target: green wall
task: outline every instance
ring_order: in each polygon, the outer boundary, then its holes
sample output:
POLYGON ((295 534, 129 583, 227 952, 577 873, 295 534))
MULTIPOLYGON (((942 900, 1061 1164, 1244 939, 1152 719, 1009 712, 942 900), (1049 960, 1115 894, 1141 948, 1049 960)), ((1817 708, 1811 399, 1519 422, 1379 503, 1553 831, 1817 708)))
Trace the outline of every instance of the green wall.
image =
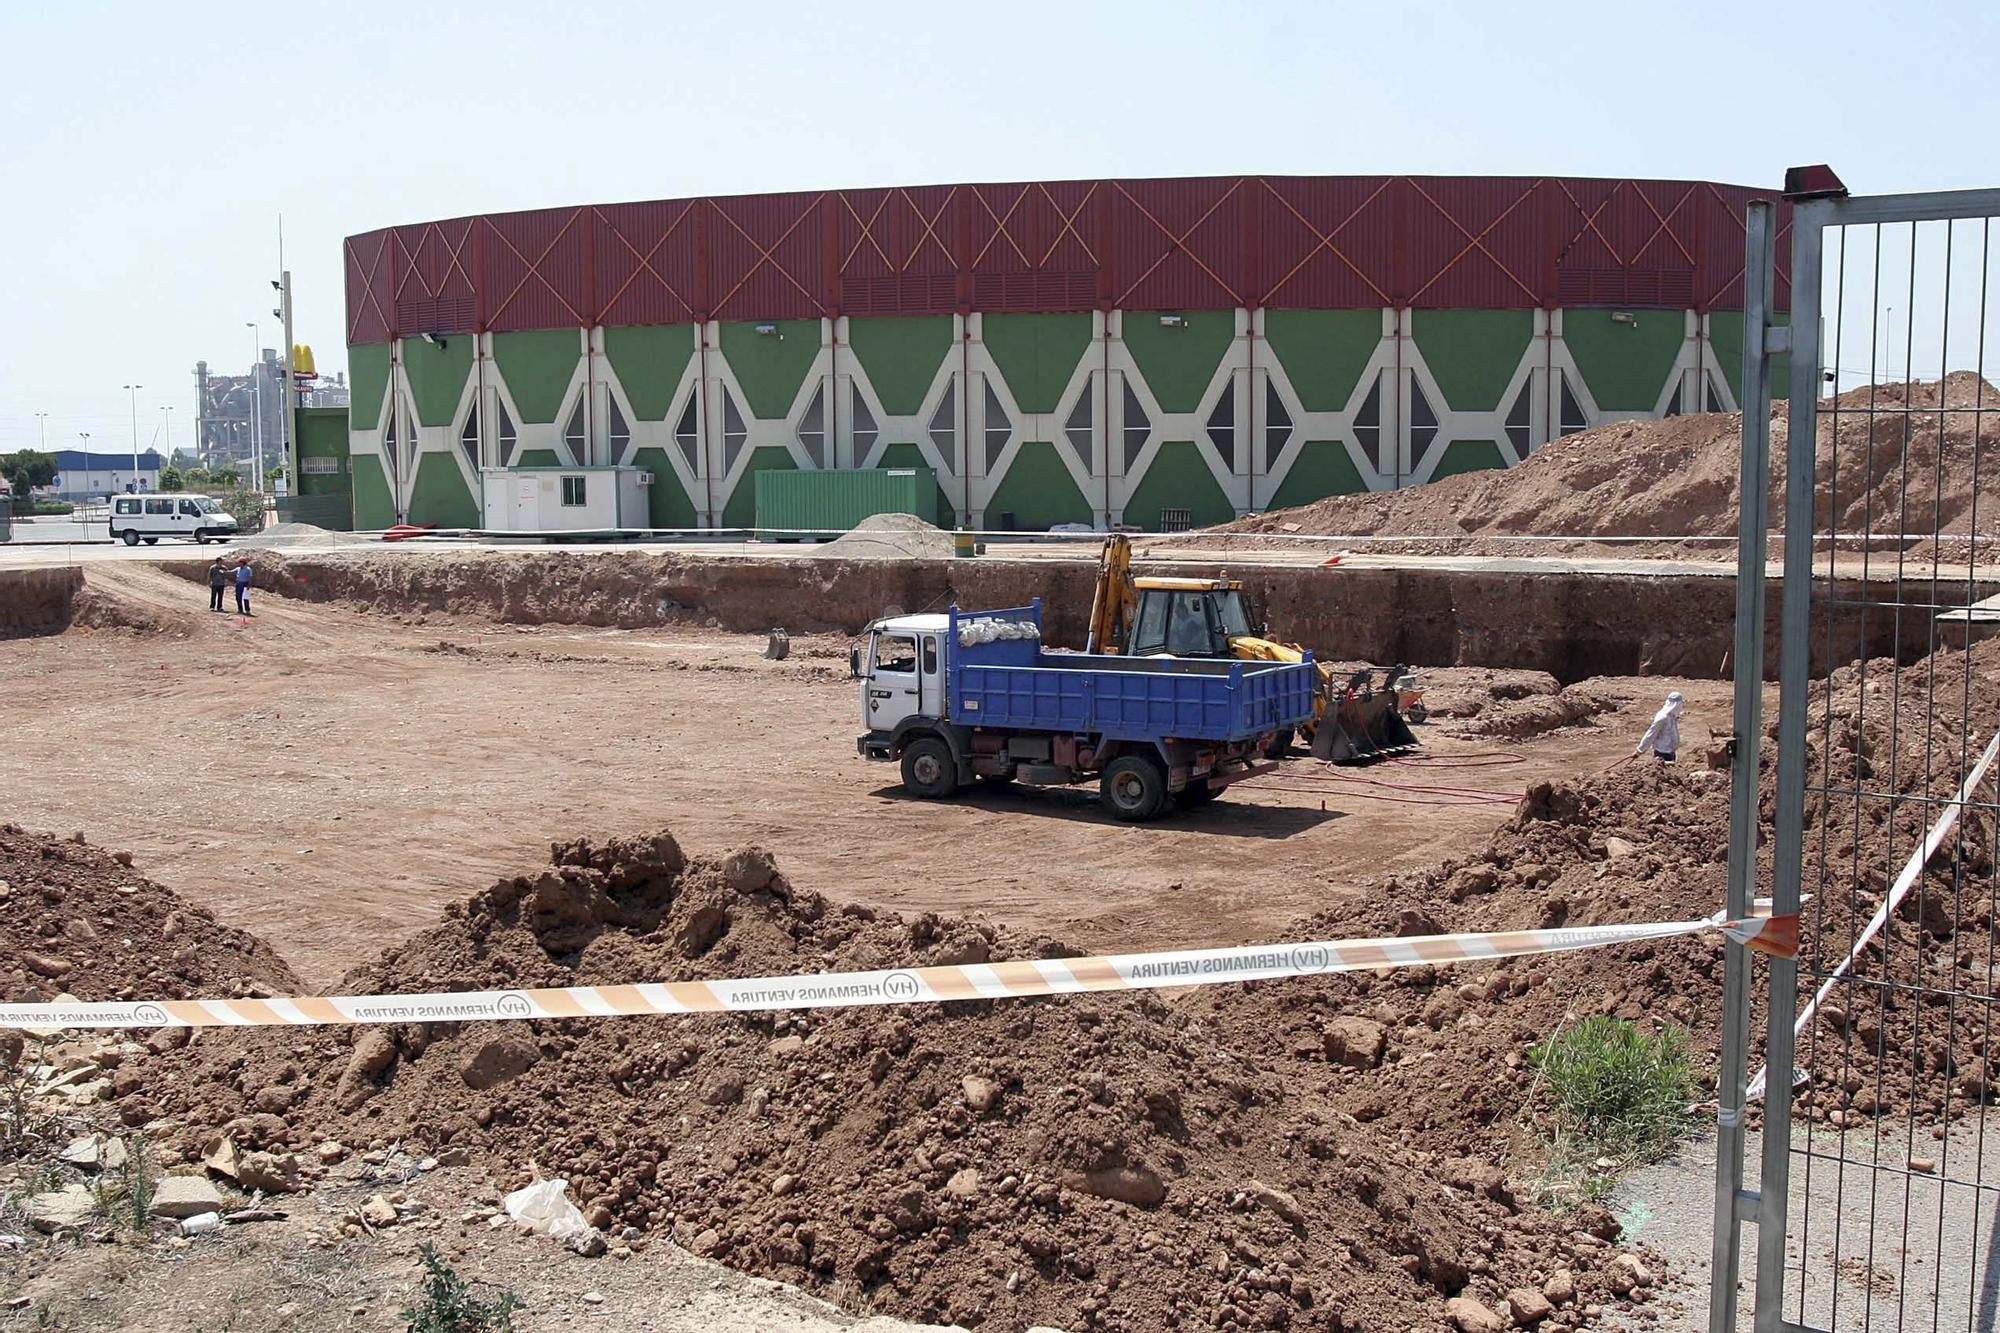
POLYGON ((391 361, 390 346, 385 343, 355 346, 349 349, 348 368, 350 391, 349 417, 354 430, 376 430, 381 423, 391 361))
MULTIPOLYGON (((942 368, 955 364, 952 316, 851 318, 839 370, 866 381, 886 435, 876 466, 927 466, 909 432, 942 368)), ((1355 400, 1366 368, 1382 344, 1382 311, 1266 310, 1256 364, 1283 378, 1306 412, 1342 412, 1355 400)), ((1682 349, 1684 313, 1636 310, 1637 323, 1614 322, 1608 308, 1563 311, 1564 340, 1598 408, 1612 413, 1651 412, 1682 349)), ((1418 310, 1409 315, 1414 342, 1443 397, 1436 410, 1494 411, 1533 339, 1532 311, 1418 310)), ((1049 435, 1065 391, 1093 355, 1092 314, 989 314, 980 320, 983 341, 1024 434, 1049 435)), ((1232 311, 1192 311, 1180 325, 1162 325, 1158 311, 1128 311, 1119 316, 1121 335, 1147 396, 1166 414, 1196 413, 1230 352, 1237 328, 1232 311)), ((752 419, 783 420, 798 401, 821 349, 821 321, 794 319, 763 335, 749 321, 722 324, 711 378, 733 377, 737 402, 752 419)), ((602 334, 608 364, 638 421, 666 422, 700 344, 695 325, 611 327, 602 334)), ((506 387, 518 426, 556 424, 582 356, 583 335, 574 329, 493 335, 494 375, 506 387)), ((1106 498, 1075 482, 1058 445, 1039 439, 1023 444, 984 506, 990 516, 1011 510, 1023 528, 1090 519, 1106 498)), ((1187 508, 1199 524, 1226 520, 1234 514, 1225 488, 1194 443, 1166 442, 1133 483, 1124 507, 1131 522, 1155 527, 1162 508, 1187 508)), ((400 346, 414 412, 432 430, 452 427, 475 363, 476 339, 450 336, 444 348, 412 340, 400 346)), ((1338 440, 1306 441, 1280 480, 1256 479, 1254 501, 1262 508, 1279 508, 1367 488, 1350 449, 1338 440)), ((411 509, 428 522, 477 522, 478 494, 467 489, 450 454, 419 457, 411 509)), ((391 380, 391 348, 375 343, 349 349, 352 435, 379 431, 391 380)), ((357 523, 379 525, 395 518, 380 458, 353 459, 351 476, 299 478, 302 495, 352 486, 357 523)), ((653 522, 663 527, 691 526, 699 507, 675 481, 666 447, 648 447, 636 461, 662 479, 648 495, 653 522)), ((716 519, 746 529, 754 524, 754 471, 794 466, 788 450, 758 449, 716 519)), ((1502 464, 1506 449, 1493 439, 1442 441, 1433 451, 1435 478, 1502 464)), ((1742 315, 1719 311, 1711 317, 1711 365, 1740 394, 1742 315)), ((956 482, 940 474, 939 521, 956 518, 956 482)), ((520 450, 520 466, 555 466, 562 451, 546 447, 520 450)), ((301 448, 315 449, 301 417, 301 448)))
POLYGON ((1451 408, 1466 411, 1494 411, 1533 337, 1533 311, 1481 310, 1416 310, 1412 316, 1412 335, 1429 369, 1451 408))
POLYGON ((352 488, 349 459, 350 454, 348 412, 346 408, 314 408, 300 407, 295 414, 294 438, 297 455, 301 460, 308 458, 333 458, 340 464, 340 471, 330 474, 305 473, 302 463, 296 481, 296 494, 302 498, 328 495, 349 496, 352 488))
MULTIPOLYGON (((1721 368, 1732 393, 1740 403, 1743 394, 1742 379, 1742 363, 1745 321, 1742 313, 1717 311, 1710 315, 1710 351, 1713 356, 1712 364, 1721 368)), ((1789 355, 1772 357, 1772 401, 1787 401, 1789 396, 1789 355)), ((1777 325, 1789 325, 1789 312, 1777 312, 1772 319, 1777 325)))
POLYGON ((1383 315, 1378 309, 1359 310, 1265 310, 1264 317, 1265 336, 1306 411, 1340 411, 1346 407, 1365 368, 1382 339, 1383 315))
POLYGON ((1368 488, 1342 441, 1307 441, 1301 447, 1300 452, 1275 493, 1262 504, 1265 509, 1286 508, 1309 503, 1327 496, 1363 492, 1368 488))
MULTIPOLYGON (((895 443, 885 446, 876 467, 885 469, 902 467, 933 469, 933 465, 915 443, 895 443)), ((935 488, 935 511, 931 521, 942 527, 952 527, 957 521, 956 505, 940 480, 935 488)))
POLYGON ((1124 506, 1123 521, 1157 532, 1162 508, 1189 508, 1193 524, 1198 527, 1227 522, 1235 517, 1235 510, 1194 443, 1186 441, 1163 441, 1154 460, 1124 506))
POLYGON ((697 510, 668 459, 666 451, 656 448, 640 448, 635 453, 632 465, 652 471, 654 477, 653 484, 648 488, 649 522, 654 528, 696 528, 698 524, 697 510))
POLYGON ((765 470, 796 470, 797 465, 787 448, 764 446, 753 450, 724 507, 720 522, 722 527, 749 529, 755 526, 755 473, 765 470))
POLYGON ((1181 325, 1162 325, 1159 312, 1126 311, 1121 317, 1122 339, 1162 410, 1171 414, 1195 411, 1235 335, 1234 311, 1203 311, 1186 314, 1181 325))
POLYGON ((820 349, 821 326, 819 320, 763 321, 759 323, 776 326, 776 334, 757 334, 758 323, 736 322, 720 324, 718 345, 746 399, 749 412, 760 420, 786 417, 820 349))
POLYGON ((1020 412, 1028 414, 1054 413, 1077 365, 1092 340, 1092 317, 1087 314, 1017 315, 985 315, 981 323, 983 343, 1000 370, 1020 412))
POLYGON ((456 458, 449 454, 428 450, 420 453, 408 512, 412 522, 434 524, 449 528, 479 527, 481 523, 480 506, 466 486, 456 458))
POLYGON ((1023 441, 985 508, 985 522, 988 527, 997 526, 1001 512, 1013 512, 1017 527, 1023 530, 1044 529, 1058 523, 1091 523, 1095 516, 1092 504, 1078 488, 1052 442, 1023 441))
POLYGON ((952 344, 953 320, 950 316, 849 319, 849 345, 886 413, 893 416, 913 416, 920 412, 924 398, 952 344))
POLYGON ((696 354, 695 325, 608 327, 604 330, 604 352, 637 416, 642 420, 662 421, 672 406, 674 394, 688 365, 696 354))
POLYGON ((1497 443, 1490 440, 1452 440, 1446 447, 1444 454, 1431 473, 1430 480, 1435 481, 1466 472, 1506 467, 1506 459, 1497 443))
POLYGON ((582 355, 581 334, 575 330, 550 330, 496 334, 492 336, 493 359, 525 423, 550 423, 555 420, 582 355))
POLYGON ((420 422, 428 426, 451 426, 473 364, 473 340, 469 336, 446 337, 443 349, 422 340, 404 340, 402 349, 404 372, 410 388, 420 422))
POLYGON ((353 504, 354 522, 357 530, 370 531, 387 528, 396 522, 395 510, 379 456, 362 453, 352 458, 354 494, 353 504))
POLYGON ((1613 310, 1565 309, 1562 318, 1563 341, 1581 371, 1600 412, 1653 411, 1684 342, 1685 315, 1678 311, 1638 311, 1633 324, 1612 321, 1613 310))

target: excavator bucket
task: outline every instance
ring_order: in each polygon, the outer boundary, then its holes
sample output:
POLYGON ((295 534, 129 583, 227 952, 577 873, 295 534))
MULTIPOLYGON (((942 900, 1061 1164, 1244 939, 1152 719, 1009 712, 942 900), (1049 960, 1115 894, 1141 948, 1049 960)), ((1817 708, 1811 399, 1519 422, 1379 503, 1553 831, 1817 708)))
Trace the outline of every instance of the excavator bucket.
POLYGON ((1418 741, 1397 708, 1397 696, 1393 690, 1362 692, 1350 689, 1342 693, 1326 711, 1314 735, 1311 754, 1337 764, 1356 763, 1414 750, 1418 741))

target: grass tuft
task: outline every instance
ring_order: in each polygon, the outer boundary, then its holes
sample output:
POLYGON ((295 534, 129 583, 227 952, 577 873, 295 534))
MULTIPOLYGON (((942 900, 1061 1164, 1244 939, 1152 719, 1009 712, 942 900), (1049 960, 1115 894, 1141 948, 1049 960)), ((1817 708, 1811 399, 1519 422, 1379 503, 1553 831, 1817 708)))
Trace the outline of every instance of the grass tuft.
POLYGON ((424 1270, 419 1303, 400 1312, 409 1333, 513 1333, 512 1313, 522 1305, 516 1293, 503 1291, 491 1301, 481 1301, 473 1295, 468 1283, 441 1258, 433 1245, 427 1241, 419 1247, 419 1258, 424 1270))
POLYGON ((1597 1015, 1579 1022, 1529 1051, 1546 1097, 1548 1166, 1537 1193, 1554 1205, 1604 1197, 1616 1172, 1666 1157, 1689 1132, 1697 1082, 1688 1058, 1686 1032, 1669 1024, 1653 1035, 1625 1020, 1597 1015))

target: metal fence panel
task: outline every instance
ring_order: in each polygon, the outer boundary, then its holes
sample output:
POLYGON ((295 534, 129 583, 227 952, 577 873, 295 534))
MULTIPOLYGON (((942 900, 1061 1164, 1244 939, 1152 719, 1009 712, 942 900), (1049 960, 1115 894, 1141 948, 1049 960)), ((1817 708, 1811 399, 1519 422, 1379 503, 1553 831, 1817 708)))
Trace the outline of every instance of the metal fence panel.
MULTIPOLYGON (((1990 1107, 2000 1075, 1993 1039, 2000 975, 1995 865, 2000 703, 2000 573, 1987 554, 2000 523, 1988 450, 2000 444, 2000 392, 1987 382, 1987 356, 1999 354, 2000 190, 1912 196, 1802 198, 1793 210, 1790 329, 1746 316, 1745 475, 1738 630, 1761 622, 1762 443, 1769 431, 1770 353, 1790 350, 1775 784, 1759 792, 1757 677, 1740 641, 1730 906, 1745 907, 1762 854, 1776 912, 1803 910, 1804 940, 1798 960, 1772 964, 1761 987, 1738 989, 1749 963, 1732 957, 1727 974, 1711 1330, 1735 1329, 1739 1218, 1757 1219, 1755 1329, 1976 1330, 2000 1324, 2000 1121, 1990 1107), (1742 1187, 1744 1073, 1759 1037, 1749 1015, 1761 995, 1764 1073, 1747 1081, 1750 1108, 1762 1093, 1761 1171, 1755 1190, 1742 1187)), ((1753 251, 1764 221, 1751 209, 1753 251)), ((1750 272, 1770 290, 1769 264, 1750 272)))

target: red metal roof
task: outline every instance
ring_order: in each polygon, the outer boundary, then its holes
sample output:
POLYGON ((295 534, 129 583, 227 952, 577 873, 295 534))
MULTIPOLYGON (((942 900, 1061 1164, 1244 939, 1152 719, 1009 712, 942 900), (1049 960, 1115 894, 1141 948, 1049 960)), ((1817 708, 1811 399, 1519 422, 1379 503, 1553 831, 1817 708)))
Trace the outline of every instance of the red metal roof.
MULTIPOLYGON (((1773 192, 1704 182, 1554 178, 1245 176, 908 187, 706 198, 536 210, 387 228, 346 240, 348 342, 366 343, 422 333, 867 315, 1128 309, 1622 306, 1637 308, 1741 309, 1745 203, 1773 192)), ((1779 307, 1788 306, 1788 208, 1781 207, 1779 307)))

